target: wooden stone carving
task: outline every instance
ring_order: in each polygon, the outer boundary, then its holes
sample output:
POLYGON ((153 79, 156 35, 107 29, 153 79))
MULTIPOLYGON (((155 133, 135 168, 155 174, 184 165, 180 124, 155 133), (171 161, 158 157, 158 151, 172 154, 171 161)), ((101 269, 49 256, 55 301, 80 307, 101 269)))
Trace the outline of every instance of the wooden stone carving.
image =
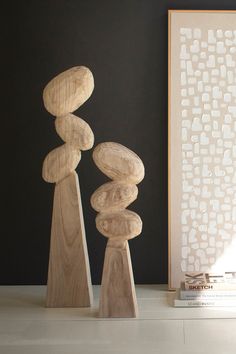
POLYGON ((135 291, 132 267, 129 249, 128 240, 138 236, 142 230, 142 222, 139 216, 134 212, 124 209, 129 205, 137 198, 138 192, 137 184, 144 178, 144 166, 141 160, 135 153, 124 146, 113 142, 100 143, 94 150, 93 155, 94 162, 102 172, 113 180, 103 185, 96 190, 91 197, 91 204, 94 209, 99 212, 96 218, 96 227, 101 234, 108 238, 104 263, 100 298, 99 313, 99 317, 136 317, 138 312, 136 295, 135 291))
POLYGON ((126 240, 133 238, 137 236, 141 233, 142 229, 142 222, 140 218, 136 213, 129 210, 122 210, 114 212, 100 212, 96 218, 96 226, 99 232, 103 234, 105 237, 112 238, 118 238, 116 237, 122 238, 126 240))
POLYGON ((82 119, 72 114, 71 113, 83 104, 91 96, 94 86, 94 82, 92 73, 87 67, 79 66, 70 69, 60 74, 48 83, 43 92, 43 97, 45 108, 56 117, 55 123, 56 131, 65 143, 51 151, 46 157, 43 163, 42 175, 45 181, 52 183, 56 183, 54 196, 49 263, 47 289, 47 294, 46 305, 49 307, 86 307, 91 306, 93 298, 89 263, 84 224, 79 182, 78 176, 75 170, 81 158, 81 150, 86 150, 91 149, 94 143, 94 135, 89 125, 82 119))
POLYGON ((92 148, 94 143, 94 136, 92 131, 89 125, 82 119, 72 114, 67 115, 56 118, 55 123, 56 130, 58 134, 64 142, 69 141, 72 146, 78 149, 83 150, 87 150, 92 148))
POLYGON ((93 76, 91 72, 87 67, 82 66, 78 66, 67 70, 63 72, 50 81, 45 88, 43 92, 43 99, 45 107, 52 115, 57 116, 62 116, 75 111, 84 103, 85 103, 92 93, 94 88, 94 81, 93 76))
POLYGON ((93 208, 98 212, 103 211, 103 212, 108 211, 112 211, 125 209, 129 205, 137 198, 138 193, 138 189, 136 185, 120 182, 112 181, 114 182, 109 182, 103 185, 94 192, 91 198, 91 203, 93 208))
POLYGON ((44 180, 51 183, 56 183, 58 182, 67 176, 73 171, 74 171, 78 164, 81 158, 81 154, 80 150, 76 150, 71 144, 65 144, 60 146, 49 152, 44 161, 43 166, 42 175, 44 180))
POLYGON ((98 145, 93 153, 93 157, 96 164, 99 169, 106 175, 113 180, 136 184, 140 183, 144 177, 144 166, 142 162, 138 156, 132 151, 120 144, 107 142, 98 145))

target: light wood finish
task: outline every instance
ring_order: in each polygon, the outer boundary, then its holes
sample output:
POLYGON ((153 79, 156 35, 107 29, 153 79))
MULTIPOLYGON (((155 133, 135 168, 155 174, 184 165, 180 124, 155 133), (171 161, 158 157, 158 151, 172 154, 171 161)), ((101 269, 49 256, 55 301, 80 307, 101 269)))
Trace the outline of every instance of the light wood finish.
POLYGON ((171 154, 170 152, 172 147, 171 144, 171 128, 170 124, 171 110, 171 104, 170 106, 171 98, 171 60, 170 62, 171 56, 171 14, 172 10, 168 10, 168 282, 169 290, 171 290, 171 260, 170 256, 171 244, 171 203, 170 204, 171 198, 171 154))
POLYGON ((130 256, 129 246, 127 241, 121 243, 121 247, 117 247, 117 243, 113 245, 113 240, 109 239, 106 249, 104 265, 105 272, 103 274, 100 298, 99 317, 127 317, 129 318, 136 317, 138 313, 137 300, 134 285, 133 274, 130 256))
POLYGON ((97 145, 93 152, 93 158, 95 163, 100 170, 111 179, 136 184, 140 183, 144 177, 144 166, 141 159, 132 151, 124 146, 120 144, 112 142, 105 142, 97 145))
POLYGON ((96 226, 99 232, 103 235, 109 238, 114 238, 118 237, 126 240, 131 239, 137 236, 141 233, 142 229, 142 221, 138 214, 129 210, 121 210, 121 211, 101 213, 98 214, 96 218, 96 226))
POLYGON ((76 66, 65 71, 61 73, 50 81, 45 88, 43 92, 43 98, 45 107, 52 115, 57 116, 61 116, 73 112, 81 106, 91 95, 93 91, 94 87, 94 81, 93 76, 91 72, 87 67, 81 66, 76 66))
POLYGON ((75 171, 63 180, 55 185, 55 189, 53 211, 51 235, 50 258, 48 276, 47 299, 46 303, 48 307, 86 307, 92 305, 92 291, 88 257, 86 242, 82 207, 80 193, 79 180, 75 171))
POLYGON ((81 158, 81 152, 69 144, 65 144, 56 148, 50 152, 46 157, 43 163, 43 168, 42 173, 43 179, 47 182, 53 183, 58 182, 70 174, 77 166, 81 158))
POLYGON ((109 182, 103 185, 94 192, 91 198, 91 204, 94 209, 99 212, 111 211, 124 209, 134 201, 137 197, 138 193, 138 189, 136 185, 132 184, 128 184, 120 182, 114 182, 109 182))
POLYGON ((127 240, 138 236, 142 230, 142 220, 136 213, 125 209, 129 204, 137 198, 138 190, 136 186, 144 177, 144 166, 140 158, 132 151, 120 144, 111 142, 98 144, 93 153, 93 158, 95 163, 102 172, 115 181, 106 183, 95 191, 91 198, 91 203, 94 209, 100 212, 96 218, 96 227, 101 234, 109 238, 106 249, 102 280, 99 314, 100 317, 137 317, 137 304, 129 248, 127 240))
POLYGON ((63 141, 68 142, 76 148, 82 150, 87 150, 92 148, 94 143, 94 135, 90 127, 87 122, 80 118, 72 114, 68 114, 64 116, 57 117, 55 121, 55 127, 58 134, 62 139, 63 141))
POLYGON ((57 117, 55 121, 56 131, 66 143, 50 152, 46 157, 43 164, 43 178, 48 182, 56 182, 53 212, 48 279, 47 307, 79 307, 90 306, 92 301, 92 293, 90 271, 85 234, 82 208, 78 177, 74 170, 77 166, 81 158, 81 150, 86 150, 92 148, 94 141, 94 135, 89 125, 83 120, 70 113, 82 105, 91 96, 94 86, 93 75, 89 69, 83 66, 76 66, 60 74, 48 83, 43 92, 43 97, 45 108, 51 113, 57 117))
POLYGON ((236 10, 222 10, 224 9, 220 10, 195 10, 187 9, 189 10, 183 9, 184 10, 178 9, 170 9, 168 10, 168 14, 171 13, 175 13, 173 12, 180 13, 219 13, 217 14, 224 13, 236 13, 236 10))

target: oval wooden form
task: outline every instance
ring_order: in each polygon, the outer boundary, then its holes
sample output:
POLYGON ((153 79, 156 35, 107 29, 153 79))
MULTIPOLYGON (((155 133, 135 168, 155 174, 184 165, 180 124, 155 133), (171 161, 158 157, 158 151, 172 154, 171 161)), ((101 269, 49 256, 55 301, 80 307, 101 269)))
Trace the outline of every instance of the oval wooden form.
POLYGON ((137 236, 141 233, 142 229, 142 221, 138 214, 129 210, 123 210, 115 212, 107 213, 99 213, 96 218, 96 226, 99 232, 103 235, 109 238, 114 238, 119 237, 127 240, 133 238, 137 236))
POLYGON ((94 135, 89 125, 82 119, 72 114, 68 114, 68 115, 57 117, 55 121, 55 127, 58 134, 62 139, 64 141, 69 143, 75 147, 81 150, 87 150, 92 148, 94 143, 94 135))
POLYGON ((136 185, 113 181, 114 182, 109 182, 103 185, 96 190, 91 197, 91 204, 94 209, 99 212, 119 210, 125 209, 129 205, 137 198, 138 193, 138 189, 136 185))
POLYGON ((142 160, 131 150, 120 144, 112 142, 106 142, 100 144, 94 149, 93 156, 94 161, 97 166, 103 173, 109 177, 114 180, 124 181, 124 182, 137 184, 141 182, 144 177, 144 166, 142 160))
POLYGON ((77 149, 75 149, 71 144, 65 144, 51 151, 46 157, 43 163, 42 178, 47 182, 53 183, 58 182, 70 174, 77 166, 81 158, 81 152, 77 149))
POLYGON ((49 82, 44 89, 43 94, 43 99, 45 107, 52 115, 57 116, 61 116, 72 112, 79 108, 91 95, 93 91, 94 87, 94 81, 92 73, 87 67, 81 66, 76 66, 61 73, 49 82))

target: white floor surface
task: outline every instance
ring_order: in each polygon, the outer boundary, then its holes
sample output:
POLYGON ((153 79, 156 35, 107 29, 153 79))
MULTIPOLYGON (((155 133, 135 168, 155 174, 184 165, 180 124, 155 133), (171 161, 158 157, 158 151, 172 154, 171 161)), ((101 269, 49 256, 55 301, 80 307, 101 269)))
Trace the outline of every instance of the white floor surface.
POLYGON ((127 354, 194 354, 198 353, 217 354, 236 354, 236 308, 173 308, 171 304, 173 293, 168 293, 166 285, 138 285, 136 288, 140 313, 138 319, 101 319, 97 317, 99 286, 94 286, 95 301, 93 308, 84 308, 50 309, 44 307, 46 286, 0 286, 0 354, 127 354))

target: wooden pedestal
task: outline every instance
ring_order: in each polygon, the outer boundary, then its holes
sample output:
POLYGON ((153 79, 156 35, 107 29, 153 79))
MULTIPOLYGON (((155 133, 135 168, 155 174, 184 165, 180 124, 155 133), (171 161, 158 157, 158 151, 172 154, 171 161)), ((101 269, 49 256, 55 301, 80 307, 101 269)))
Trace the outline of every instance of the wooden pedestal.
POLYGON ((55 189, 52 222, 49 266, 48 275, 46 307, 87 307, 92 305, 92 290, 89 263, 85 233, 78 175, 74 171, 71 174, 56 184, 55 189))
POLYGON ((107 244, 103 271, 99 312, 99 317, 119 317, 128 318, 137 317, 137 302, 134 284, 133 274, 128 241, 117 241, 109 239, 107 244))

